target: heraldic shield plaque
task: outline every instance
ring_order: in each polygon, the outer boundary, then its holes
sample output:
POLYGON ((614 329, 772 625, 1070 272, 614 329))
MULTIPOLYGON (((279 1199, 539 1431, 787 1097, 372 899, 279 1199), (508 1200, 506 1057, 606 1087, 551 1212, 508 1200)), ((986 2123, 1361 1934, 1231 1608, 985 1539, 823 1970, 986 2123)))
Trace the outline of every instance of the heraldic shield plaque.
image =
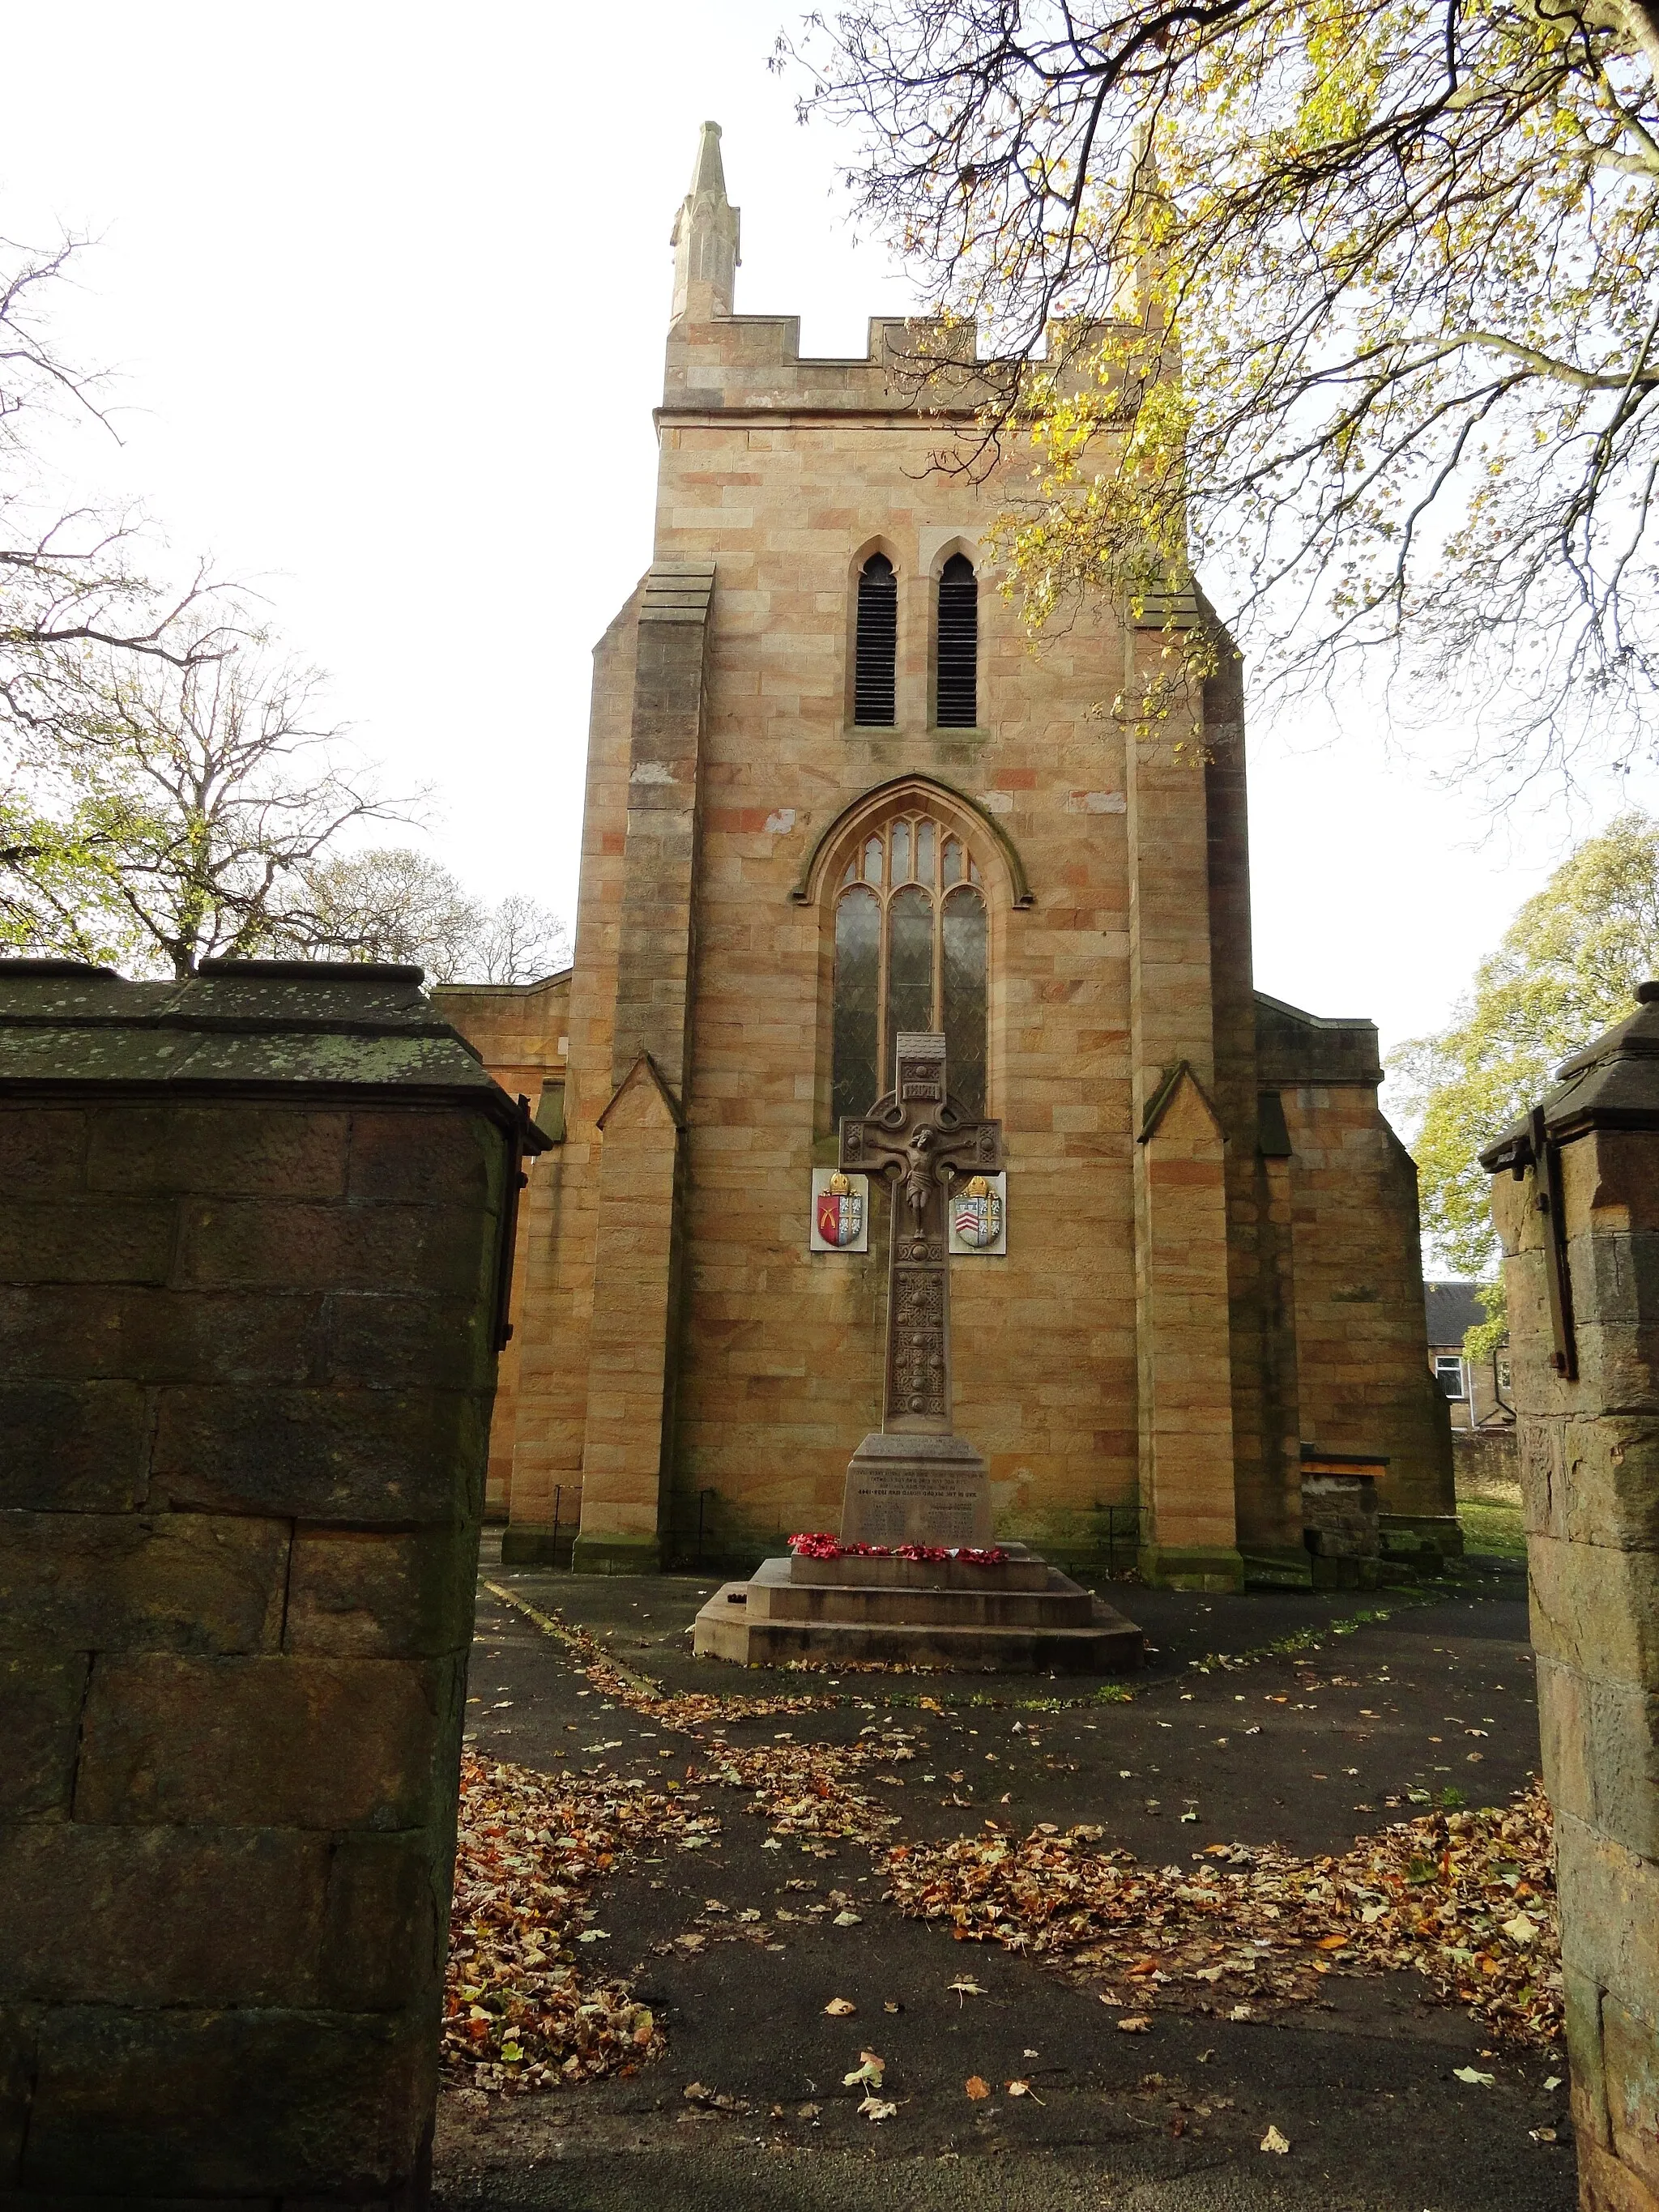
POLYGON ((1006 1251, 1006 1172, 975 1175, 956 1190, 948 1201, 949 1251, 954 1255, 1003 1256, 1006 1251))
POLYGON ((868 1250, 869 1218, 868 1176, 824 1169, 812 1170, 810 1248, 814 1252, 843 1251, 863 1254, 868 1250))

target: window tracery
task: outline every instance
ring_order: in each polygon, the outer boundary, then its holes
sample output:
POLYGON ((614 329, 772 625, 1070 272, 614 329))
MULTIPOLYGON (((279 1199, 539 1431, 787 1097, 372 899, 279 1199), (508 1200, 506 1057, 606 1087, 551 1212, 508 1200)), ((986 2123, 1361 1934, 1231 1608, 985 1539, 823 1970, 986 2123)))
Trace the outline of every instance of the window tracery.
POLYGON ((952 826, 924 811, 902 811, 866 836, 844 866, 836 896, 832 1091, 834 1116, 864 1115, 890 1084, 895 1038, 905 1030, 941 1030, 945 1036, 950 1091, 971 1114, 985 1112, 989 938, 988 915, 980 865, 970 841, 952 826))

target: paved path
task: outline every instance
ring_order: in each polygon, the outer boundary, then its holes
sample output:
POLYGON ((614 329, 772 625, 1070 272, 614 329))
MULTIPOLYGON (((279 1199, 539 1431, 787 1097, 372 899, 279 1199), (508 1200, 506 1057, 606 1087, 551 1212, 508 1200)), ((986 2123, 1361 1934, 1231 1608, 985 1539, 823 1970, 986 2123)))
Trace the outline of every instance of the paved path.
MULTIPOLYGON (((668 2057, 635 2078, 503 2104, 447 2096, 438 2138, 439 2206, 685 2212, 708 2206, 832 2208, 1220 2212, 1272 2206, 1335 2212, 1570 2212, 1577 2199, 1571 2146, 1535 2144, 1529 2130, 1565 2122, 1565 2095, 1541 2087, 1562 2065, 1488 2040, 1462 2011, 1419 2004, 1415 1976, 1327 1980, 1328 2004, 1258 2025, 1154 2014, 1151 2033, 1126 2039, 1090 1992, 1000 1948, 959 1945, 884 1905, 866 1853, 846 1843, 828 1860, 763 1852, 765 1828, 723 1791, 708 1792, 724 1822, 719 1849, 636 1869, 604 1895, 608 1959, 668 2022, 668 2057), (835 1888, 857 1905, 858 1926, 801 1921, 781 1954, 738 1942, 662 1958, 652 1948, 724 1905, 809 1908, 835 1888), (840 2083, 866 2044, 882 2051, 900 2115, 876 2128, 840 2083), (1036 2095, 970 2104, 963 2082, 1028 2078, 1036 2095), (681 2091, 694 2079, 732 2101, 715 2114, 688 2106, 681 2091), (1451 2069, 1474 2062, 1498 2078, 1492 2088, 1464 2086, 1451 2069), (1270 2122, 1293 2144, 1285 2158, 1257 2148, 1270 2122), (947 1985, 967 1971, 986 1991, 964 2000, 947 1985), (858 2005, 848 2020, 823 2014, 832 1996, 858 2005)), ((1521 1585, 1510 1581, 1416 1603, 1413 1595, 1214 1598, 1120 1592, 1158 1648, 1129 1705, 1092 1703, 1093 1681, 1076 1679, 844 1675, 834 1711, 727 1723, 729 1742, 843 1741, 872 1724, 915 1729, 918 1759, 905 1766, 902 1834, 945 1837, 997 1820, 1103 1822, 1109 1839, 1161 1865, 1223 1840, 1331 1851, 1414 1810, 1408 1791, 1461 1790, 1473 1804, 1501 1802, 1536 1769, 1536 1723, 1521 1585), (1266 1649, 1384 1607, 1390 1616, 1291 1651, 1266 1649)), ((565 1651, 513 1607, 482 1593, 469 1728, 479 1751, 556 1771, 602 1733, 617 1771, 680 1778, 698 1747, 590 1690, 565 1651)), ((671 1686, 757 1695, 827 1688, 825 1679, 693 1662, 685 1629, 714 1577, 595 1580, 488 1568, 489 1579, 603 1635, 618 1660, 671 1686)))

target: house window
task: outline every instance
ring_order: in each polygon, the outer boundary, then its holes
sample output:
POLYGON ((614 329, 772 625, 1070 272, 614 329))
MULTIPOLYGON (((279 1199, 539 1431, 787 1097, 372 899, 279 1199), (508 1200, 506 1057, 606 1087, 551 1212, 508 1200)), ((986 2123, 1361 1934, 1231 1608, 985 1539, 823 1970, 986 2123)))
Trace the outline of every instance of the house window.
POLYGON ((844 867, 836 908, 831 1109, 836 1118, 864 1115, 891 1084, 895 1040, 901 1030, 941 1030, 945 1036, 949 1092, 972 1115, 985 1112, 988 976, 988 916, 979 864, 968 843, 951 827, 927 815, 905 813, 866 836, 844 867))
POLYGON ((1463 1362, 1461 1357, 1454 1355, 1437 1355, 1435 1360, 1435 1375, 1444 1395, 1451 1401, 1463 1401, 1467 1396, 1463 1362))
POLYGON ((1511 1365, 1509 1355, 1501 1353, 1496 1356, 1494 1364, 1495 1378, 1498 1393, 1505 1400, 1512 1397, 1513 1392, 1511 1365))
POLYGON ((978 585, 972 562, 958 552, 945 562, 938 587, 935 725, 940 727, 973 727, 977 720, 978 585))
POLYGON ((884 554, 872 553, 860 571, 857 589, 854 667, 854 725, 891 728, 896 723, 896 671, 897 610, 896 577, 891 562, 884 554))

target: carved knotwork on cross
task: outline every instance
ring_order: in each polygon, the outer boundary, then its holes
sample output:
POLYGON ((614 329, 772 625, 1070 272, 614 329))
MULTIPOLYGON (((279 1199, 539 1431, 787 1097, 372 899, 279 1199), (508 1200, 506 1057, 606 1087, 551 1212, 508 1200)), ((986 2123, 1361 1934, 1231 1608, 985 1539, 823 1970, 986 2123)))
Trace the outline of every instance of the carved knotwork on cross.
POLYGON ((841 1121, 840 1166, 886 1177, 891 1192, 888 1318, 883 1428, 889 1432, 951 1433, 947 1212, 951 1187, 955 1178, 997 1171, 1003 1164, 1000 1121, 969 1119, 947 1092, 945 1037, 934 1033, 901 1033, 896 1039, 895 1087, 865 1115, 841 1121))

